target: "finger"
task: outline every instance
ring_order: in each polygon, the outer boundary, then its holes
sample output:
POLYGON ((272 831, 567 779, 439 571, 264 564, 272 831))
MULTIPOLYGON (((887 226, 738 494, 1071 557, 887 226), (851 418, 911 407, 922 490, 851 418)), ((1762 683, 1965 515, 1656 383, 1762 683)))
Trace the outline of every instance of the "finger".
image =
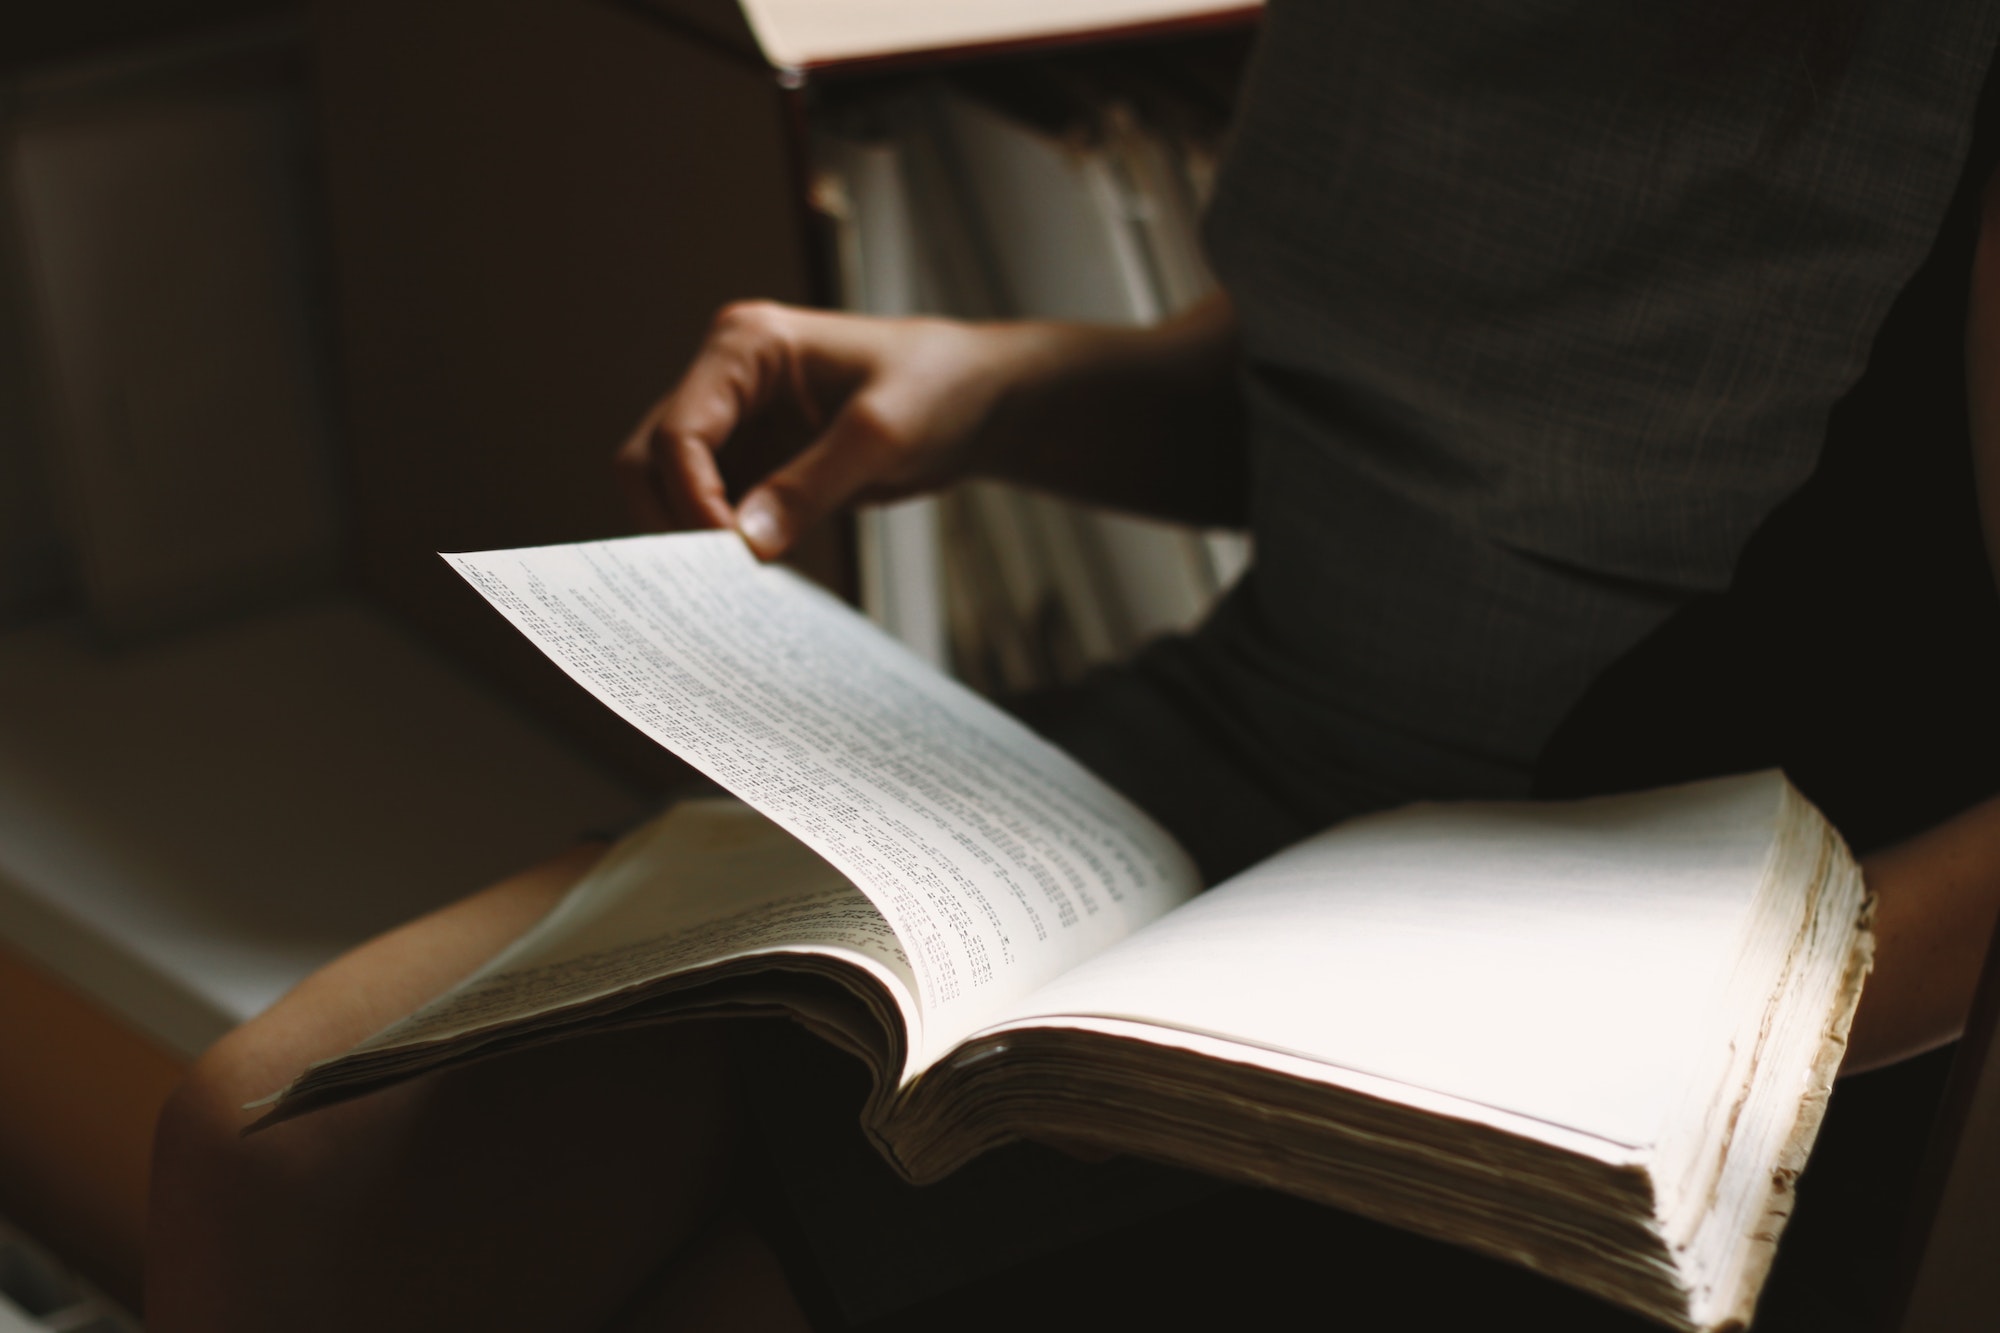
POLYGON ((666 503, 654 478, 651 457, 651 413, 647 419, 621 446, 613 459, 614 475, 635 522, 644 531, 667 531, 676 527, 672 511, 666 503))
POLYGON ((614 464, 637 515, 650 525, 668 527, 729 527, 734 519, 715 457, 748 417, 765 407, 777 392, 798 392, 798 371, 789 311, 763 302, 726 307, 718 316, 703 347, 675 389, 657 405, 619 451, 614 464))
POLYGON ((749 492, 735 511, 734 524, 761 559, 773 559, 788 550, 802 534, 876 483, 910 447, 896 418, 867 394, 849 400, 820 439, 749 492))
POLYGON ((710 343, 697 358, 673 393, 663 400, 646 425, 642 448, 644 479, 663 508, 680 526, 730 526, 731 516, 725 486, 715 457, 764 396, 758 392, 754 349, 710 343))
MULTIPOLYGON (((676 412, 673 401, 692 387, 685 382, 651 411, 614 455, 614 472, 636 519, 648 529, 661 530, 730 526, 732 519, 725 488, 714 459, 714 449, 728 438, 726 421, 700 422, 692 429, 675 424, 687 416, 685 404, 676 412)), ((692 386, 697 394, 709 392, 698 384, 692 386)))
POLYGON ((655 411, 621 450, 614 463, 639 519, 658 529, 727 528, 734 521, 713 451, 702 434, 674 430, 655 411))

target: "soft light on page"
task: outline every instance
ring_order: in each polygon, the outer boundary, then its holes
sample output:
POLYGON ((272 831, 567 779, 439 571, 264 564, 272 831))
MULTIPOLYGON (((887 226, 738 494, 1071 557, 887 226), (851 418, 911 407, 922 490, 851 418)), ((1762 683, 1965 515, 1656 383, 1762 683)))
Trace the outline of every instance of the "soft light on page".
POLYGON ((1420 807, 1358 820, 1276 856, 1046 988, 1032 1000, 1034 1013, 1125 1017, 1229 1037, 1558 1124, 1630 1146, 1653 1144, 1698 1060, 1714 1006, 1746 932, 1772 843, 1781 778, 1762 776, 1629 798, 1542 808, 1420 807))
POLYGON ((929 1044, 939 1050, 1019 996, 1191 896, 1199 881, 1184 851, 1129 802, 1018 722, 936 672, 848 608, 781 568, 759 565, 733 533, 697 533, 446 557, 518 628, 601 701, 818 852, 871 899, 906 945, 922 1001, 929 1044))

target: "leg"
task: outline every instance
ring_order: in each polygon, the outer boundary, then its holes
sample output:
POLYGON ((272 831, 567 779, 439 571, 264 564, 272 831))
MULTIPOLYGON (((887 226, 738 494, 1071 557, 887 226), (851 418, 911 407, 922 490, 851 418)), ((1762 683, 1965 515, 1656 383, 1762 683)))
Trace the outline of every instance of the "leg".
POLYGON ((542 1330, 597 1329, 650 1285, 724 1293, 690 1309, 727 1308, 731 1283, 756 1280, 766 1327, 804 1326, 760 1244, 723 1230, 739 1118, 721 1031, 699 1024, 583 1038, 427 1078, 242 1137, 243 1103, 269 1093, 310 1061, 338 1053, 465 975, 542 914, 591 863, 597 849, 579 849, 371 942, 331 964, 205 1055, 163 1112, 157 1134, 148 1244, 147 1324, 156 1331, 468 1328, 542 1330))

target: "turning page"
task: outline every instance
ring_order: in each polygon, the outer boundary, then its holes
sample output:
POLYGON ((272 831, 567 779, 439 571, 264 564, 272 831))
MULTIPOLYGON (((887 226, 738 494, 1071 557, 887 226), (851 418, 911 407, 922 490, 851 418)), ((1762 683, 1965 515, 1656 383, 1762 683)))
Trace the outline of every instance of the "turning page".
POLYGON ((937 1055, 1022 996, 1192 896, 1200 882, 1186 852, 1136 807, 1028 728, 931 668, 846 606, 781 567, 760 565, 735 533, 712 531, 446 557, 454 568, 566 672, 616 712, 813 849, 872 901, 903 943, 923 1014, 926 1052, 937 1055))

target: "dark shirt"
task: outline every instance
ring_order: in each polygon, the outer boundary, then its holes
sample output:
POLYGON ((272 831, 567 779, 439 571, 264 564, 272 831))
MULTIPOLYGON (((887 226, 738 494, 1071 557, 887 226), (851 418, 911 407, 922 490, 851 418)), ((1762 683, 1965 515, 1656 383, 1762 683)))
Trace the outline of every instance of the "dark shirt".
MULTIPOLYGON (((1883 317, 1931 247, 1966 161, 1974 108, 2000 27, 2000 7, 1966 0, 1912 0, 1872 5, 1844 70, 1828 81, 1786 42, 1701 56, 1687 41, 1692 6, 1572 0, 1420 0, 1368 5, 1279 1, 1270 8, 1206 231, 1244 333, 1255 571, 1201 634, 1158 650, 1136 672, 1271 817, 1236 810, 1256 836, 1196 854, 1217 869, 1358 809, 1416 797, 1523 794, 1549 737, 1595 679, 1680 607, 1727 587, 1745 542, 1815 468, 1831 410, 1861 374, 1883 317)), ((1201 841, 1199 808, 1139 792, 1185 840, 1201 841)), ((1158 781, 1114 772, 1122 786, 1158 781)))

